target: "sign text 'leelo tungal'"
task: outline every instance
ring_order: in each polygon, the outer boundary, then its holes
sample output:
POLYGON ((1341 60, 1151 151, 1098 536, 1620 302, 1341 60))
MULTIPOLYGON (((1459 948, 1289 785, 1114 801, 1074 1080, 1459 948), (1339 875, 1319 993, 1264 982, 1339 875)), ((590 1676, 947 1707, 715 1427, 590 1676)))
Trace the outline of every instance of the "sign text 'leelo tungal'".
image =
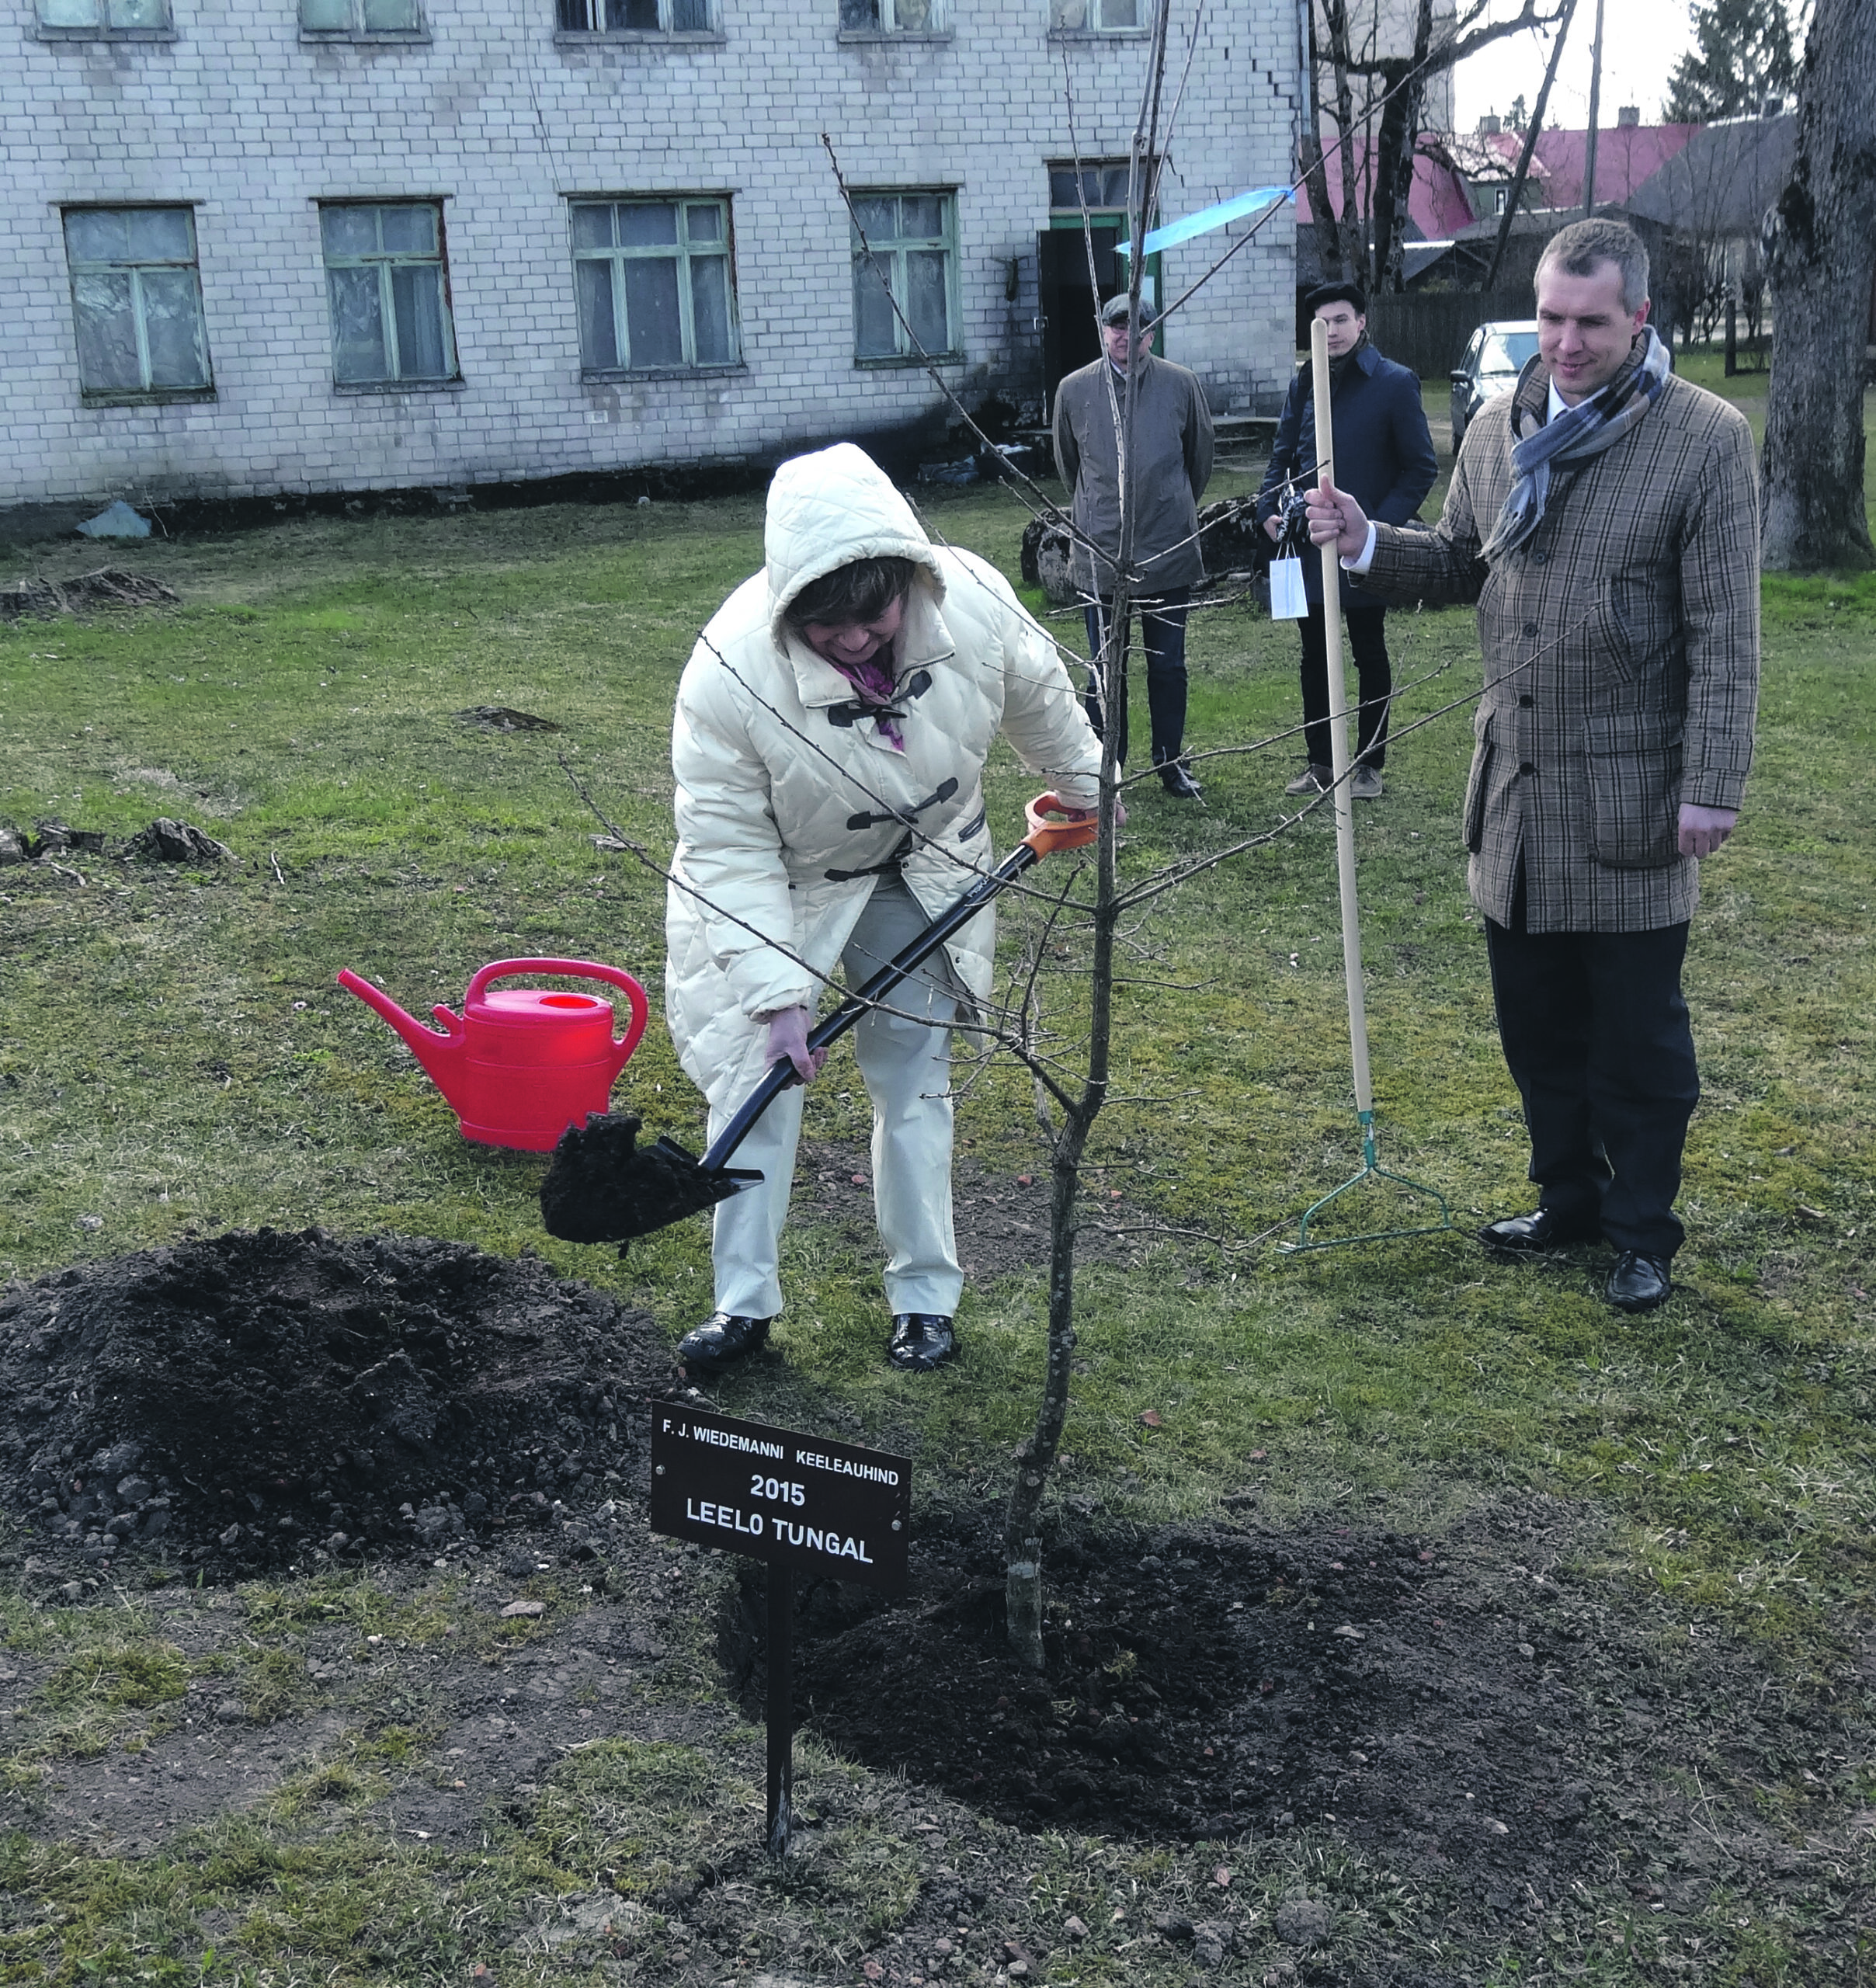
POLYGON ((906 1586, 911 1468, 905 1458, 806 1434, 725 1417, 677 1403, 653 1403, 650 1522, 653 1531, 811 1572, 897 1592, 906 1586))

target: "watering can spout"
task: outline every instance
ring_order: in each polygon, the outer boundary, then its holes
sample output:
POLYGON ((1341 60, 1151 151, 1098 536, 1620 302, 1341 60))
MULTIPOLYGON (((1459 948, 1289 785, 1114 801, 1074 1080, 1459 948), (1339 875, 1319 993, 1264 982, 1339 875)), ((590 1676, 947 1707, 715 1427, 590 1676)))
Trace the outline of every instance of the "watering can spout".
POLYGON ((441 1034, 419 1022, 384 992, 347 968, 337 975, 338 984, 372 1007, 405 1041, 446 1097, 455 1103, 454 1088, 464 1063, 466 1035, 464 1023, 449 1008, 438 1004, 433 1012, 447 1031, 441 1034))

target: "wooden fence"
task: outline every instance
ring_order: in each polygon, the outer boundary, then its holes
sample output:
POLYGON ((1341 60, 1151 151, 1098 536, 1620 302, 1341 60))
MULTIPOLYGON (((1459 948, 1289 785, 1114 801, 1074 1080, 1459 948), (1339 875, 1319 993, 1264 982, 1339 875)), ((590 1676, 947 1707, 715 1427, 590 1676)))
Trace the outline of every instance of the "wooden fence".
POLYGON ((1481 324, 1496 320, 1529 320, 1534 316, 1534 302, 1528 286, 1482 293, 1410 293, 1371 297, 1367 316, 1370 339, 1383 354, 1426 379, 1443 380, 1458 363, 1473 331, 1481 324))

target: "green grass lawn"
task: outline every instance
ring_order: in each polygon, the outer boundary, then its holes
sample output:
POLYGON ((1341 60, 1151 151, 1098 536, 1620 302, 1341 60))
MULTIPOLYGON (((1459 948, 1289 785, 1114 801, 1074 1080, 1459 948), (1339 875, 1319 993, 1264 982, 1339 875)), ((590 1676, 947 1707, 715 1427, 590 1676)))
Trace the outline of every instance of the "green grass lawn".
MULTIPOLYGON (((1453 1232, 1291 1259, 1263 1244, 1357 1163, 1330 822, 1321 814, 1155 902, 1140 921, 1120 1006, 1115 1103, 1096 1129, 1089 1190, 1204 1237, 1152 1243, 1141 1267, 1091 1267, 1079 1281, 1082 1362, 1065 1445, 1122 1517, 1205 1516, 1263 1450, 1266 1516, 1303 1524, 1349 1507, 1432 1528, 1490 1500, 1544 1494, 1594 1517, 1607 1546, 1582 1578, 1749 1651, 1770 1688, 1833 1695, 1846 1717, 1868 1688, 1876 1473, 1872 1469, 1872 897, 1876 895, 1876 578, 1769 582, 1760 758, 1739 833, 1707 869, 1687 975, 1706 1091, 1689 1147, 1678 1298, 1643 1320, 1609 1313, 1586 1260, 1512 1269, 1484 1260, 1468 1232, 1484 1215, 1530 1205, 1523 1130, 1499 1052, 1457 828, 1480 662, 1469 613, 1392 617, 1401 728, 1461 700, 1397 745, 1384 801, 1357 811, 1369 1010, 1383 1159, 1450 1201, 1453 1232)), ((182 596, 173 609, 0 626, 0 820, 57 817, 121 838, 161 815, 186 817, 231 845, 237 865, 181 870, 85 856, 0 871, 0 1276, 26 1276, 234 1225, 396 1230, 542 1255, 651 1309, 674 1339, 710 1309, 706 1237, 690 1222, 617 1256, 547 1239, 538 1225, 539 1161, 465 1145, 442 1100, 382 1024, 332 984, 350 966, 422 1015, 492 958, 544 953, 612 961, 661 990, 662 888, 595 838, 561 759, 622 829, 668 850, 671 699, 697 629, 761 556, 759 500, 290 525, 245 537, 151 544, 123 557, 182 596), (530 711, 560 730, 493 733, 457 715, 478 704, 530 711)), ((1041 1366, 1042 1277, 1012 1273, 966 1294, 961 1366, 919 1382, 888 1371, 877 1261, 808 1223, 787 1237, 782 1379, 728 1384, 731 1412, 786 1418, 837 1403, 921 1460, 995 1483, 1025 1430, 1041 1366)), ((1294 635, 1232 604, 1194 617, 1190 743, 1209 759, 1202 810, 1139 789, 1120 860, 1128 879, 1276 827, 1298 718, 1294 635)), ((1000 1062, 978 1074, 960 1111, 961 1149, 995 1177, 1028 1170, 1038 1155, 1027 1080, 1000 1062)), ((619 1089, 655 1128, 695 1138, 702 1112, 657 1020, 619 1089)), ((974 490, 923 499, 933 530, 1015 569, 1023 513, 1006 494, 974 490)), ((1754 1947, 1715 1917, 1702 1931, 1716 1980, 1824 1980, 1802 1927, 1754 1947)), ((1864 1759, 1769 1791, 1818 1830, 1876 1801, 1864 1759)), ((864 1097, 846 1050, 808 1101, 809 1138, 863 1142, 864 1097)), ((1013 839, 1027 783, 1006 752, 989 782, 999 842, 1013 839)), ((37 547, 25 563, 64 577, 89 551, 37 547)), ((1348 1219, 1386 1226, 1396 1204, 1364 1188, 1348 1219)), ((1079 998, 1067 974, 1048 984, 1066 1025, 1079 998)), ((1013 947, 1036 915, 1014 905, 1005 927, 1013 947)), ((0 1980, 54 1979, 6 1959, 0 1980)))

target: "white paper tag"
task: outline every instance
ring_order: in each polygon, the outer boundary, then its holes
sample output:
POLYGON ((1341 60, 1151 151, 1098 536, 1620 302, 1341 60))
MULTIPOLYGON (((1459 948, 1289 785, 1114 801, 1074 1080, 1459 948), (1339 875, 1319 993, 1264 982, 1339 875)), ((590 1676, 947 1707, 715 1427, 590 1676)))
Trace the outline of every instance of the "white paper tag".
POLYGON ((1308 607, 1301 560, 1292 558, 1273 561, 1269 568, 1273 619, 1305 619, 1308 607))

